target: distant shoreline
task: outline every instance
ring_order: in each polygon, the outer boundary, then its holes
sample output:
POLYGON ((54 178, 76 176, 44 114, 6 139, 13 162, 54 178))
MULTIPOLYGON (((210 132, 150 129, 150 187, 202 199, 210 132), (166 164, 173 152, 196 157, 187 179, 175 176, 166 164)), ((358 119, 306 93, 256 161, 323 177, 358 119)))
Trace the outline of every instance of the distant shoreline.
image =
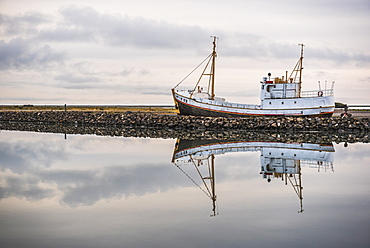
POLYGON ((92 111, 117 112, 146 112, 161 113, 176 114, 177 112, 173 105, 35 105, 27 104, 25 105, 0 105, 0 111, 87 111, 85 112, 92 111))

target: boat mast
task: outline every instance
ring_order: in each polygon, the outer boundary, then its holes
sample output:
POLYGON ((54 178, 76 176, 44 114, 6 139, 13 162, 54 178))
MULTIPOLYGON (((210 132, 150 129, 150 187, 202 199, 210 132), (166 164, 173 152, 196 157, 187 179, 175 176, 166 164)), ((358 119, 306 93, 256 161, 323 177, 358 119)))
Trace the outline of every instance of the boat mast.
POLYGON ((302 83, 302 78, 303 62, 303 50, 304 44, 299 44, 300 47, 301 45, 301 49, 300 64, 300 68, 299 79, 299 83, 302 83))
POLYGON ((215 94, 214 86, 215 80, 215 61, 217 56, 216 49, 216 39, 218 39, 219 38, 215 36, 211 36, 213 39, 213 44, 212 61, 211 70, 210 74, 211 78, 211 100, 214 100, 215 94))
POLYGON ((303 52, 304 44, 299 44, 301 47, 300 65, 299 81, 299 88, 298 90, 299 94, 299 98, 301 94, 302 81, 302 77, 303 63, 303 52))

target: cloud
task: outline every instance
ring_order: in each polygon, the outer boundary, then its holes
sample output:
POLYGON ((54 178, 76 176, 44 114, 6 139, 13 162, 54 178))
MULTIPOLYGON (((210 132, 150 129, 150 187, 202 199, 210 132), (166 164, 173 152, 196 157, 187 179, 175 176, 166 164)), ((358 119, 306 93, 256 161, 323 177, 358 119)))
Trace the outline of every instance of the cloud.
POLYGON ((43 168, 37 169, 33 166, 29 164, 23 175, 11 174, 2 176, 4 184, 0 189, 0 199, 11 197, 24 198, 31 201, 40 200, 54 196, 58 196, 61 203, 72 207, 83 206, 89 206, 94 204, 101 199, 108 199, 126 197, 134 195, 143 195, 160 191, 165 191, 182 186, 182 184, 188 185, 188 181, 184 180, 183 175, 160 164, 156 164, 138 165, 134 167, 116 166, 110 166, 102 165, 103 169, 79 170, 47 170, 43 168))
POLYGON ((0 156, 2 159, 0 165, 0 170, 4 171, 8 169, 14 173, 19 174, 23 174, 27 172, 30 167, 34 167, 36 165, 42 165, 45 167, 50 167, 54 162, 66 159, 66 153, 63 147, 53 146, 52 145, 36 141, 28 143, 18 141, 14 143, 9 143, 4 140, 0 142, 0 156))
MULTIPOLYGON (((166 165, 159 154, 154 163, 146 160, 134 163, 129 159, 125 162, 121 159, 115 160, 107 159, 101 166, 82 168, 88 161, 85 154, 91 154, 94 149, 96 140, 107 146, 107 139, 102 137, 84 136, 75 137, 74 145, 65 146, 51 137, 42 137, 38 135, 30 139, 9 140, 0 142, 0 156, 5 159, 0 161, 0 168, 3 183, 0 188, 0 199, 12 197, 23 198, 32 201, 53 197, 57 197, 62 204, 72 207, 85 206, 90 206, 103 199, 108 199, 134 196, 141 196, 149 193, 162 192, 181 187, 194 186, 191 180, 178 170, 170 161, 172 151, 170 148, 166 165), (77 165, 70 168, 58 167, 58 165, 67 163, 77 165), (76 154, 70 154, 69 149, 73 149, 76 154)), ((193 180, 200 184, 201 180, 193 167, 185 166, 181 168, 186 171, 188 175, 194 176, 193 180)), ((123 141, 128 146, 135 145, 140 148, 148 141, 143 140, 133 145, 130 140, 124 139, 123 141)), ((228 175, 224 170, 218 170, 218 182, 225 180, 228 175)), ((107 151, 101 156, 114 157, 114 151, 107 151)), ((147 148, 152 149, 156 142, 147 148)))
MULTIPOLYGON (((170 89, 169 91, 170 86, 159 82, 155 82, 149 83, 138 80, 134 79, 136 80, 126 80, 124 83, 120 82, 114 83, 104 82, 104 84, 96 85, 94 87, 112 91, 114 91, 114 93, 127 94, 136 94, 138 93, 144 95, 161 95, 170 96, 171 94, 170 89)), ((137 73, 140 74, 140 72, 137 73)))
POLYGON ((138 17, 132 18, 125 16, 109 14, 102 14, 90 7, 79 7, 71 5, 60 9, 61 20, 54 26, 50 28, 41 30, 37 38, 47 41, 66 42, 64 41, 77 42, 101 42, 108 46, 131 46, 143 48, 176 48, 197 46, 205 40, 204 35, 207 31, 197 26, 179 25, 174 24, 163 21, 150 20, 138 17))
MULTIPOLYGON (((235 36, 232 34, 225 34, 226 39, 224 41, 222 53, 225 56, 239 57, 256 58, 268 58, 268 57, 281 59, 290 58, 299 58, 300 50, 297 43, 285 43, 272 40, 266 41, 266 37, 248 34, 239 34, 235 36)), ((350 53, 325 47, 310 46, 310 44, 305 44, 304 53, 309 55, 309 57, 313 59, 328 60, 338 63, 346 63, 353 62, 357 63, 357 66, 361 66, 366 63, 370 63, 370 54, 356 53, 350 53)))
POLYGON ((29 40, 25 40, 22 38, 12 38, 7 44, 4 40, 0 41, 0 70, 15 69, 26 69, 43 68, 52 66, 56 64, 62 64, 65 59, 65 54, 58 52, 53 49, 48 45, 42 45, 40 46, 33 42, 29 40))
MULTIPOLYGON (((12 197, 23 198, 34 201, 57 196, 61 203, 70 207, 86 206, 90 206, 103 199, 110 199, 134 196, 140 196, 157 192, 163 192, 180 187, 194 186, 192 182, 178 170, 172 169, 162 164, 151 163, 132 166, 108 166, 103 164, 100 169, 78 170, 80 169, 70 170, 50 169, 42 168, 42 162, 40 167, 36 168, 29 163, 22 175, 14 174, 3 175, 4 184, 0 189, 0 199, 12 197)), ((181 168, 188 169, 194 177, 193 179, 199 184, 201 182, 196 171, 191 168, 181 168)), ((224 181, 229 175, 223 171, 219 171, 218 176, 219 182, 224 181)), ((0 166, 4 169, 1 163, 0 166)))
POLYGON ((352 53, 348 53, 341 51, 337 51, 326 47, 320 48, 316 47, 310 48, 312 47, 307 47, 306 50, 310 57, 320 59, 326 60, 330 60, 339 63, 356 62, 358 66, 362 66, 365 63, 370 63, 370 55, 368 54, 352 53))
POLYGON ((138 73, 139 75, 146 76, 151 74, 151 71, 147 69, 141 69, 138 73))
POLYGON ((114 73, 114 75, 125 76, 127 76, 133 73, 134 69, 130 68, 123 67, 125 68, 121 69, 118 73, 114 73))
POLYGON ((40 184, 39 178, 30 176, 23 176, 21 177, 12 175, 14 176, 5 176, 3 179, 6 186, 4 187, 0 187, 0 199, 11 197, 15 197, 24 198, 30 201, 36 201, 40 200, 54 196, 56 192, 54 190, 41 187, 40 184))
POLYGON ((12 16, 5 15, 0 13, 0 26, 1 30, 4 35, 11 35, 26 34, 30 35, 34 33, 38 30, 39 26, 50 23, 52 19, 52 17, 41 13, 36 11, 28 11, 23 14, 12 16))
POLYGON ((369 82, 370 84, 370 77, 366 77, 366 78, 359 80, 362 82, 369 82))
POLYGON ((81 27, 52 27, 52 28, 45 30, 45 29, 41 31, 37 38, 39 40, 47 41, 66 42, 92 42, 96 41, 95 34, 90 30, 84 29, 81 27))
MULTIPOLYGON (((35 97, 31 96, 27 97, 19 96, 21 97, 16 96, 12 97, 2 97, 1 99, 4 101, 8 101, 14 103, 26 103, 24 104, 32 103, 35 101, 35 97)), ((51 102, 60 104, 61 102, 63 103, 67 100, 65 99, 67 98, 58 96, 54 97, 51 96, 53 95, 48 95, 52 97, 44 97, 42 99, 38 99, 38 103, 41 104, 41 103, 50 104, 51 102)))
POLYGON ((99 172, 98 171, 82 184, 75 186, 75 181, 68 185, 63 189, 64 195, 60 201, 70 206, 75 207, 81 205, 92 205, 102 199, 120 198, 123 196, 142 195, 159 191, 165 191, 179 186, 174 179, 182 176, 178 174, 173 175, 173 171, 163 166, 150 164, 152 165, 139 166, 135 168, 129 168, 118 166, 109 167, 99 172), (170 180, 163 180, 166 178, 173 178, 170 180))
POLYGON ((96 83, 101 81, 99 77, 88 75, 80 75, 76 73, 68 72, 67 73, 59 74, 53 78, 63 83, 59 85, 63 88, 72 89, 79 89, 94 88, 94 84, 91 83, 96 83))
MULTIPOLYGON (((131 85, 133 89, 141 91, 144 89, 148 89, 149 90, 147 85, 143 86, 139 81, 132 82, 130 77, 147 77, 153 73, 149 70, 144 68, 144 69, 129 68, 124 66, 118 70, 107 70, 91 69, 92 63, 80 62, 82 63, 74 63, 68 66, 69 67, 68 71, 58 74, 53 78, 59 82, 59 87, 70 89, 75 89, 96 88, 105 89, 110 88, 115 90, 123 90, 127 91, 127 85, 122 85, 122 78, 125 78, 127 83, 131 85), (114 82, 118 81, 118 83, 114 82)), ((152 87, 148 86, 153 90, 158 91, 158 87, 152 87)))
MULTIPOLYGON (((211 30, 193 25, 183 25, 162 21, 147 19, 140 17, 132 17, 109 13, 102 13, 90 7, 80 7, 73 5, 60 8, 58 17, 52 17, 36 12, 29 12, 13 17, 1 15, 0 18, 6 22, 1 24, 8 34, 11 28, 13 33, 22 37, 27 34, 33 33, 32 40, 39 42, 76 43, 90 43, 99 44, 109 47, 120 47, 152 49, 190 49, 197 52, 210 48, 211 41, 208 35, 215 34, 220 37, 222 42, 220 46, 223 56, 228 56, 254 58, 288 58, 297 57, 297 41, 290 43, 279 42, 261 35, 239 32, 230 32, 223 30, 211 30)), ((333 61, 342 63, 354 61, 360 64, 370 62, 370 55, 339 51, 325 47, 312 47, 307 44, 307 49, 314 58, 333 61)))
POLYGON ((91 42, 100 43, 110 46, 130 46, 144 48, 170 48, 195 47, 203 43, 207 40, 209 31, 198 26, 184 25, 179 25, 163 21, 159 21, 147 19, 140 17, 134 17, 122 16, 118 14, 103 14, 90 7, 79 7, 71 5, 59 9, 60 18, 52 18, 39 12, 34 11, 30 11, 18 16, 12 16, 0 15, 1 25, 3 32, 8 35, 13 35, 22 36, 33 34, 33 38, 38 41, 55 42, 91 42))

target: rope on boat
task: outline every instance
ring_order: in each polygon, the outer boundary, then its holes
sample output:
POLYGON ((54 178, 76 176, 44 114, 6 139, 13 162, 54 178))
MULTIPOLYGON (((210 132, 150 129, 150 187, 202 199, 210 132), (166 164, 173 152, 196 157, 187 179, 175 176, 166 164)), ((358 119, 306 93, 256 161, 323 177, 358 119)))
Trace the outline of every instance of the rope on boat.
POLYGON ((182 80, 173 88, 176 88, 184 81, 196 70, 208 59, 212 56, 212 53, 206 57, 197 67, 194 68, 196 69, 194 69, 182 80))

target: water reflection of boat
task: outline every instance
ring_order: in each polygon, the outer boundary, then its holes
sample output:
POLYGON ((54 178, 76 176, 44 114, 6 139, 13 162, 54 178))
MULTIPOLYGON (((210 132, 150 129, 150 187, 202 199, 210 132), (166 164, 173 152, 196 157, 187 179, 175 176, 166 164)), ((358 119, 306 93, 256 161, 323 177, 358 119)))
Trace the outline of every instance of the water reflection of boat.
POLYGON ((198 186, 213 202, 213 216, 217 214, 216 205, 215 176, 215 156, 222 154, 236 152, 260 151, 261 155, 260 159, 261 165, 261 170, 260 174, 269 182, 274 178, 282 179, 286 185, 289 183, 293 188, 299 199, 300 203, 300 208, 299 212, 303 212, 302 177, 301 166, 307 166, 317 168, 318 170, 331 168, 329 169, 333 170, 333 162, 334 148, 332 144, 294 143, 254 141, 232 140, 194 140, 178 139, 175 146, 172 162, 198 186), (181 168, 185 165, 193 165, 203 184, 203 188, 181 168))

